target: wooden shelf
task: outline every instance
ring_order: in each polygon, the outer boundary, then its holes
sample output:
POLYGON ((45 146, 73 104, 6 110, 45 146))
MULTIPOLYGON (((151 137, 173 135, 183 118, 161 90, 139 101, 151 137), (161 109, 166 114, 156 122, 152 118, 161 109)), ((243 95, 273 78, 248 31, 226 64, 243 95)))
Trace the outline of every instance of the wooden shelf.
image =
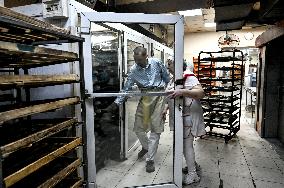
POLYGON ((206 61, 220 62, 224 62, 237 61, 243 61, 240 59, 235 57, 231 57, 227 56, 229 57, 213 57, 203 58, 200 60, 201 62, 206 61))
POLYGON ((46 86, 57 85, 75 83, 80 81, 80 79, 78 75, 74 74, 70 74, 68 75, 0 75, 0 90, 22 87, 30 87, 30 88, 46 86))
POLYGON ((57 43, 61 41, 64 42, 80 42, 85 40, 79 36, 70 35, 70 32, 67 30, 37 19, 14 11, 8 8, 0 6, 0 23, 1 27, 0 32, 1 32, 0 39, 2 41, 14 42, 16 41, 20 43, 33 44, 38 44, 44 41, 47 41, 57 43))
MULTIPOLYGON (((219 70, 232 71, 232 70, 236 71, 240 71, 241 69, 240 68, 226 67, 214 67, 216 68, 212 68, 212 70, 219 70)), ((206 71, 204 70, 208 71, 211 69, 209 68, 201 68, 200 71, 206 71)))
POLYGON ((201 78, 200 81, 213 81, 211 82, 216 81, 226 81, 230 82, 234 81, 238 82, 236 81, 240 81, 240 79, 233 78, 235 79, 229 78, 201 78))
POLYGON ((3 109, 15 108, 7 111, 1 112, 0 113, 0 125, 7 121, 35 114, 57 109, 69 105, 77 104, 81 101, 79 97, 70 97, 72 98, 57 99, 53 100, 35 101, 34 101, 29 104, 35 104, 33 105, 24 105, 24 107, 16 108, 19 106, 15 105, 10 105, 4 106, 6 107, 1 106, 2 110, 3 109))
POLYGON ((81 188, 83 185, 83 180, 79 179, 81 180, 79 180, 74 184, 69 188, 81 188))
MULTIPOLYGON (((76 119, 69 119, 60 122, 56 124, 53 124, 53 126, 49 126, 46 128, 37 132, 20 139, 13 142, 0 147, 0 150, 4 158, 8 156, 11 153, 25 147, 29 146, 29 145, 42 140, 59 132, 78 123, 76 119)), ((29 122, 32 123, 32 122, 33 121, 29 122)))
POLYGON ((9 187, 13 185, 22 179, 26 177, 34 172, 38 170, 42 167, 48 164, 59 157, 71 150, 74 149, 81 144, 82 144, 82 138, 73 138, 73 140, 52 152, 46 155, 25 167, 12 174, 7 177, 4 178, 4 182, 6 187, 9 187))
POLYGON ((82 160, 78 159, 77 160, 73 162, 65 168, 53 176, 53 177, 46 181, 42 184, 39 186, 37 187, 40 188, 49 188, 53 187, 57 184, 62 180, 65 178, 74 171, 81 165, 81 161, 82 160))
POLYGON ((5 68, 20 68, 22 67, 27 68, 38 67, 42 66, 58 64, 63 63, 75 61, 78 61, 78 54, 76 53, 53 49, 34 46, 27 45, 25 44, 21 44, 6 42, 1 42, 0 40, 0 57, 1 55, 0 63, 0 67, 5 68))

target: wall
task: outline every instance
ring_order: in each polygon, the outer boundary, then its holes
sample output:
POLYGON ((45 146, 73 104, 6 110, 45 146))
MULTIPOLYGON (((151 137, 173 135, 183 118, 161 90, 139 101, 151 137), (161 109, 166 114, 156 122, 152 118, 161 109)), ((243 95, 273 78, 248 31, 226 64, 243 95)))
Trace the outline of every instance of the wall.
POLYGON ((279 102, 278 89, 280 85, 280 74, 281 76, 280 67, 283 56, 281 53, 283 49, 284 48, 281 49, 277 48, 278 45, 274 43, 271 43, 266 46, 265 58, 266 70, 266 74, 264 78, 266 82, 265 103, 265 110, 264 131, 264 136, 267 137, 277 137, 278 135, 278 126, 279 122, 278 120, 279 106, 279 102))
MULTIPOLYGON (((278 125, 278 137, 281 142, 284 143, 284 73, 283 75, 284 70, 283 57, 284 56, 283 53, 282 54, 282 58, 279 63, 280 65, 280 73, 282 73, 280 79, 280 88, 278 90, 279 107, 279 111, 278 118, 279 116, 278 125)), ((284 42, 284 37, 281 38, 280 44, 284 42)), ((283 46, 282 48, 282 52, 284 51, 283 46)))
POLYGON ((278 138, 284 144, 284 103, 283 89, 284 88, 280 89, 284 82, 283 70, 284 72, 283 59, 284 55, 283 52, 284 48, 282 44, 283 44, 284 40, 284 35, 283 37, 273 41, 269 42, 266 46, 261 49, 262 53, 262 59, 264 70, 265 72, 261 71, 261 80, 259 93, 263 93, 263 99, 259 105, 263 108, 258 109, 260 115, 258 118, 257 128, 260 133, 261 137, 274 138, 278 138))
MULTIPOLYGON (((184 43, 184 54, 186 59, 192 61, 193 57, 198 57, 199 52, 202 51, 219 51, 220 49, 218 46, 218 41, 219 37, 225 35, 225 32, 203 32, 199 33, 187 33, 185 34, 184 43)), ((255 40, 257 36, 258 36, 266 30, 264 29, 253 29, 255 30, 250 30, 230 31, 227 33, 232 33, 238 36, 240 40, 240 45, 237 47, 254 47, 255 45, 255 40), (248 32, 252 32, 254 34, 254 38, 252 40, 248 41, 244 38, 244 34, 248 32)))

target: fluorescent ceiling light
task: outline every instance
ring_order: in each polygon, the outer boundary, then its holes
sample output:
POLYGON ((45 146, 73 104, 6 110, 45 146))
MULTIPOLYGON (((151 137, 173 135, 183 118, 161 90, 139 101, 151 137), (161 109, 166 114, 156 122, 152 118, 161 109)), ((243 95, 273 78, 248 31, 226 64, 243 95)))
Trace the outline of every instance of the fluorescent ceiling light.
POLYGON ((193 9, 193 10, 179 11, 177 12, 181 15, 186 16, 195 16, 202 15, 202 10, 200 9, 193 9))
POLYGON ((204 26, 207 27, 216 27, 216 23, 205 23, 204 26))

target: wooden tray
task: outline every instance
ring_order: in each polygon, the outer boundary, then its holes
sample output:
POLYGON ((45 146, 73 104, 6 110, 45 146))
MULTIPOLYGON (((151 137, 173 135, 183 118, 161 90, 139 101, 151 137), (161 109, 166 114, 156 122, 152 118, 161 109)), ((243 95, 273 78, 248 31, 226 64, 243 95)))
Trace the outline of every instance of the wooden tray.
POLYGON ((16 42, 29 44, 37 42, 48 41, 53 41, 66 40, 70 42, 75 42, 84 41, 84 39, 73 35, 68 35, 71 33, 67 30, 51 24, 14 11, 10 9, 0 6, 0 26, 1 24, 0 31, 1 35, 0 36, 0 40, 3 41, 16 42))
POLYGON ((35 114, 49 111, 64 107, 65 106, 76 104, 80 103, 80 98, 78 97, 72 97, 70 98, 58 99, 52 100, 34 101, 30 103, 31 105, 27 104, 20 108, 17 108, 17 105, 13 105, 5 106, 6 107, 1 106, 1 108, 7 109, 11 108, 11 110, 5 111, 0 113, 0 125, 5 122, 11 120, 35 114))
POLYGON ((75 74, 70 74, 68 75, 0 75, 0 90, 22 87, 28 87, 32 88, 36 87, 47 86, 65 84, 76 83, 74 82, 79 82, 80 80, 79 76, 75 74))
POLYGON ((9 187, 36 171, 43 167, 51 162, 69 151, 74 149, 80 145, 81 143, 82 145, 82 138, 69 138, 73 140, 71 141, 59 148, 44 156, 32 163, 28 165, 14 173, 4 178, 4 180, 6 187, 9 187))
POLYGON ((59 50, 28 45, 6 42, 1 42, 0 40, 0 67, 5 67, 10 68, 19 67, 17 68, 24 67, 36 67, 56 64, 70 62, 74 61, 78 61, 78 54, 76 53, 59 50))
MULTIPOLYGON (((7 144, 4 145, 0 147, 0 151, 2 155, 4 158, 6 157, 13 152, 25 147, 26 147, 32 144, 40 141, 59 132, 72 126, 78 123, 76 119, 66 119, 68 120, 64 120, 57 122, 59 123, 53 123, 51 119, 50 121, 53 125, 51 126, 46 123, 48 122, 44 122, 47 126, 34 133, 7 144)), ((27 123, 35 124, 40 122, 27 121, 27 123)), ((25 122, 20 122, 21 125, 25 122)), ((38 127, 40 127, 39 124, 38 127)))

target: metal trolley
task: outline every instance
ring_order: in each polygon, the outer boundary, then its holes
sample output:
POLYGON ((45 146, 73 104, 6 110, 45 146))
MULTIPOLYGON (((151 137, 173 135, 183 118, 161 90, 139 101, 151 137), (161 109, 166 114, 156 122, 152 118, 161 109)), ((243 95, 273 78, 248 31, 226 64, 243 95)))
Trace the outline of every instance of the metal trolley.
POLYGON ((212 52, 199 52, 197 76, 206 93, 206 97, 202 101, 204 112, 205 125, 210 129, 207 131, 207 135, 224 138, 226 143, 233 138, 240 129, 241 107, 243 76, 243 53, 239 50, 212 52))

